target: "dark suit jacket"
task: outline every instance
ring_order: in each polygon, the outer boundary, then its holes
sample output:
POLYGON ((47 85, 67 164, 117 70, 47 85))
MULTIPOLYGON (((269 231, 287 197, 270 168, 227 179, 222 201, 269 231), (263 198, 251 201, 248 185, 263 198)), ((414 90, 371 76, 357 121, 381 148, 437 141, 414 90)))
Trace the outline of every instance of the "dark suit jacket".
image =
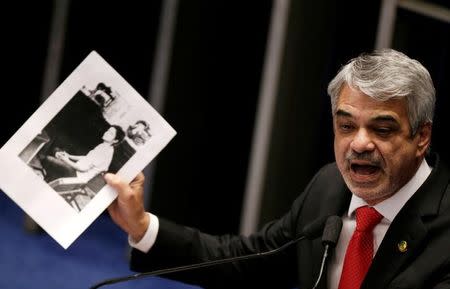
MULTIPOLYGON (((429 163, 434 169, 426 181, 401 210, 390 226, 376 254, 361 288, 379 289, 384 288, 450 288, 450 203, 449 170, 434 157, 429 163), (408 242, 408 250, 402 253, 398 250, 398 243, 403 240, 408 242)), ((299 235, 305 226, 321 216, 332 215, 342 216, 348 208, 351 195, 334 163, 322 168, 311 181, 289 211, 281 218, 267 225, 258 233, 248 238, 233 236, 213 236, 160 219, 160 230, 154 246, 147 255, 133 249, 131 261, 131 269, 137 271, 149 271, 162 268, 194 263, 269 250, 278 247, 299 235)), ((167 277, 209 288, 312 288, 319 271, 323 248, 320 238, 298 242, 296 246, 266 258, 238 262, 169 275, 167 277)), ((320 288, 326 288, 326 280, 320 284, 320 288)))

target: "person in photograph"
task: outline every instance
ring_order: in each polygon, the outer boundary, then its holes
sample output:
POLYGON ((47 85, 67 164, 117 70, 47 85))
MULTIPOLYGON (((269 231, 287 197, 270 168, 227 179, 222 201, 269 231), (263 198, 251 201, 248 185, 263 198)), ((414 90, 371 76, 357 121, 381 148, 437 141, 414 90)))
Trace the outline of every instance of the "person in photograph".
POLYGON ((141 173, 129 184, 115 174, 105 174, 105 181, 118 191, 118 198, 107 208, 112 218, 129 236, 130 245, 134 248, 131 254, 131 269, 141 272, 268 251, 279 247, 303 235, 306 225, 333 215, 343 222, 342 230, 335 229, 339 238, 326 266, 319 287, 315 286, 324 252, 320 232, 271 257, 240 261, 171 275, 169 277, 208 288, 316 288, 344 289, 373 288, 450 288, 450 171, 435 152, 430 151, 435 100, 435 90, 430 74, 420 62, 392 49, 384 49, 360 55, 344 65, 328 85, 333 123, 335 161, 320 169, 284 216, 265 225, 260 231, 248 236, 214 236, 189 227, 185 227, 145 211, 143 200, 144 175, 141 173))
POLYGON ((102 137, 102 143, 99 144, 91 150, 85 155, 73 155, 63 151, 57 151, 54 156, 48 156, 42 161, 46 174, 45 181, 50 182, 59 178, 75 178, 80 182, 87 182, 100 173, 107 171, 111 163, 114 152, 114 147, 121 143, 126 135, 120 126, 115 125, 111 125, 104 133, 102 137))
POLYGON ((145 121, 143 120, 139 120, 135 122, 135 124, 129 126, 127 130, 127 136, 137 145, 143 145, 151 136, 149 124, 145 121))

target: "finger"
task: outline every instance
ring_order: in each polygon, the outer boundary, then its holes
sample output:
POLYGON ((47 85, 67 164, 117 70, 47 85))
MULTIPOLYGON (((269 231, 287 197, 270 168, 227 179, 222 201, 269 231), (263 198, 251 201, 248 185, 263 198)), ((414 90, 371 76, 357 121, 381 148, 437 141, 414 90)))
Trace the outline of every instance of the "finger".
POLYGON ((118 175, 110 173, 106 173, 104 177, 104 178, 108 185, 109 185, 119 192, 129 192, 131 189, 129 185, 121 178, 118 175))
POLYGON ((142 186, 144 184, 145 178, 144 174, 141 171, 132 181, 130 184, 131 187, 142 186))
POLYGON ((113 202, 107 209, 109 214, 112 220, 123 230, 128 233, 129 232, 129 228, 124 218, 120 215, 117 202, 113 202))
POLYGON ((115 211, 117 207, 117 203, 115 202, 113 203, 107 207, 107 210, 110 216, 114 219, 115 211))

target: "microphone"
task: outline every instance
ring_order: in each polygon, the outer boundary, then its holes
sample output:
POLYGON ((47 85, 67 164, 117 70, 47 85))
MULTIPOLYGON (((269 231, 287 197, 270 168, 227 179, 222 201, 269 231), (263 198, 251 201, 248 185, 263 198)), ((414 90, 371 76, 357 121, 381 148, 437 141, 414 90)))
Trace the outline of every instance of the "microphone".
POLYGON ((342 219, 337 216, 330 216, 326 221, 322 237, 322 243, 325 247, 324 253, 322 259, 319 275, 312 289, 316 289, 319 284, 322 277, 327 258, 329 254, 329 249, 335 247, 338 241, 342 227, 342 219))
MULTIPOLYGON (((181 266, 134 274, 105 280, 94 285, 89 289, 96 289, 106 285, 110 285, 121 282, 138 279, 151 276, 155 276, 178 272, 191 270, 206 267, 239 261, 268 256, 280 252, 302 240, 307 239, 313 239, 319 236, 322 231, 326 232, 323 226, 327 227, 327 224, 330 223, 329 219, 335 217, 340 220, 340 218, 336 216, 326 216, 317 219, 304 227, 299 237, 292 240, 277 248, 268 251, 249 254, 235 257, 231 257, 223 259, 207 261, 195 264, 181 266)), ((328 236, 327 240, 331 238, 328 236)))

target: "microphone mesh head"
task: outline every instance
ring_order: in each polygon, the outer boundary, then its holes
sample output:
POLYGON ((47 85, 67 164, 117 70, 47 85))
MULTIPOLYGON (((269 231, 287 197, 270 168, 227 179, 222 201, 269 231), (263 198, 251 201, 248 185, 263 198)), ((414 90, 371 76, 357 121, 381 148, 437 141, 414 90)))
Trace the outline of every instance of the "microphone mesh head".
POLYGON ((308 224, 304 227, 302 233, 300 233, 308 239, 314 239, 320 236, 322 233, 325 223, 329 216, 325 216, 319 218, 308 224))
POLYGON ((330 216, 326 221, 322 237, 322 242, 323 244, 327 244, 334 247, 336 244, 339 238, 342 227, 342 221, 340 217, 336 216, 330 216))

